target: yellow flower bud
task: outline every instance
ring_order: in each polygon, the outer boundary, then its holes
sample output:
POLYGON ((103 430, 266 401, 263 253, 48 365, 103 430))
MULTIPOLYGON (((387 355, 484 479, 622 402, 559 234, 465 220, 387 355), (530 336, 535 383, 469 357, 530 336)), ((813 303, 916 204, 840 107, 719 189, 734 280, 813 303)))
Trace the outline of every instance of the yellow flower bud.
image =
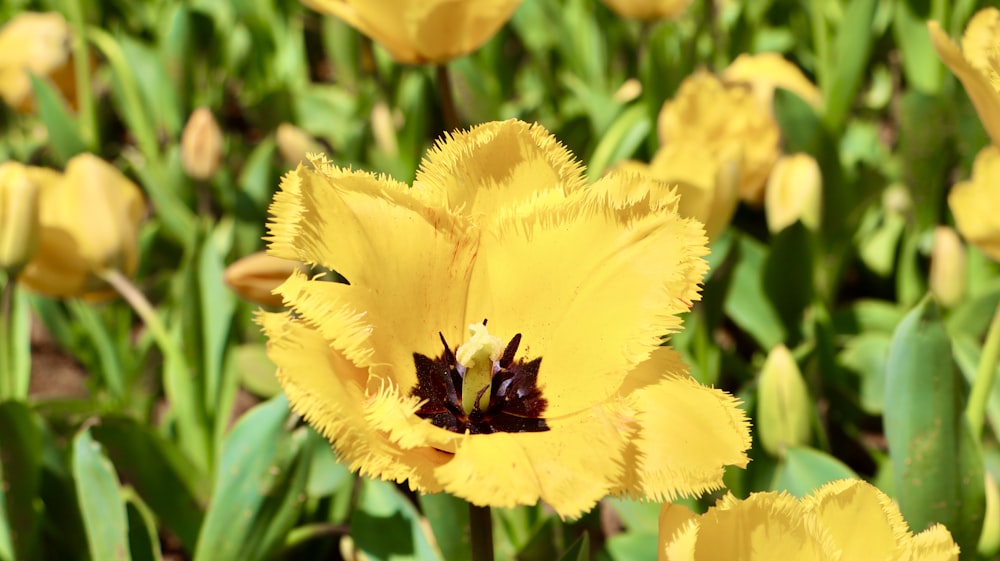
POLYGON ((397 128, 394 122, 391 109, 384 101, 377 101, 373 107, 371 115, 371 121, 372 131, 376 145, 387 155, 395 157, 399 151, 397 137, 397 128))
POLYGON ((445 62, 476 50, 502 27, 520 4, 522 0, 484 0, 468 1, 442 0, 399 0, 391 2, 375 2, 371 0, 304 0, 305 4, 316 10, 339 18, 385 47, 398 62, 412 64, 445 62))
POLYGON ((945 226, 937 226, 935 230, 930 264, 929 283, 931 292, 944 307, 951 307, 960 302, 964 294, 966 275, 966 253, 965 248, 957 233, 952 228, 945 226))
POLYGON ((223 150, 223 139, 222 132, 217 122, 209 109, 204 107, 199 107, 190 116, 182 132, 180 145, 182 164, 186 173, 194 179, 204 181, 212 178, 218 170, 222 162, 223 150))
POLYGON ((71 50, 71 38, 70 27, 63 16, 56 12, 41 13, 23 12, 6 23, 0 30, 0 95, 7 104, 22 113, 33 112, 35 107, 30 74, 50 79, 62 94, 72 109, 76 107, 76 85, 71 50))
POLYGON ((764 199, 764 188, 772 167, 780 154, 778 127, 767 110, 757 100, 753 93, 744 87, 728 87, 712 74, 705 72, 697 72, 683 81, 675 98, 665 103, 658 117, 658 131, 661 145, 668 145, 673 142, 700 143, 708 147, 710 152, 717 152, 721 146, 738 143, 742 150, 742 162, 739 187, 740 198, 749 204, 759 206, 764 199))
POLYGON ((988 470, 985 474, 985 491, 986 503, 982 530, 977 548, 981 558, 993 558, 1000 550, 1000 486, 988 470))
POLYGON ((278 150, 285 162, 292 166, 296 166, 307 159, 307 154, 324 152, 323 146, 303 130, 289 123, 281 123, 277 128, 275 136, 278 150))
POLYGON ((272 256, 264 252, 257 252, 244 257, 234 262, 226 268, 224 275, 224 283, 241 297, 251 302, 267 307, 280 308, 283 304, 281 296, 274 293, 274 289, 281 285, 295 270, 304 268, 301 263, 272 256))
POLYGON ((774 167, 768 180, 765 196, 765 212, 769 230, 774 234, 799 221, 811 231, 815 231, 820 227, 822 208, 822 175, 818 164, 814 158, 807 154, 797 154, 780 158, 774 167))
POLYGON ((758 382, 757 425, 761 444, 767 452, 775 456, 783 457, 786 447, 808 444, 810 433, 811 406, 807 388, 794 358, 784 345, 779 345, 771 350, 762 369, 758 382))
POLYGON ((116 270, 128 275, 133 274, 138 264, 138 230, 146 211, 146 204, 139 188, 112 165, 92 154, 82 154, 70 159, 61 179, 42 184, 40 194, 40 236, 38 253, 22 272, 20 281, 30 289, 51 296, 96 299, 109 296, 114 293, 99 276, 107 270, 116 270))
POLYGON ((948 197, 948 202, 954 216, 957 228, 964 238, 995 260, 1000 260, 1000 213, 996 212, 1000 205, 1000 148, 993 146, 986 146, 977 156, 974 163, 971 179, 953 186, 948 197))
POLYGON ((773 99, 775 88, 781 88, 791 91, 817 110, 822 107, 822 96, 817 87, 804 75, 800 69, 777 53, 763 53, 755 55, 740 54, 721 75, 726 82, 748 85, 763 107, 773 110, 773 99))
POLYGON ((4 162, 0 167, 0 269, 14 276, 31 259, 37 250, 39 225, 38 214, 38 186, 30 177, 24 166, 15 162, 4 162))
POLYGON ((602 0, 609 8, 621 17, 643 20, 650 20, 671 19, 680 15, 690 4, 692 0, 602 0))

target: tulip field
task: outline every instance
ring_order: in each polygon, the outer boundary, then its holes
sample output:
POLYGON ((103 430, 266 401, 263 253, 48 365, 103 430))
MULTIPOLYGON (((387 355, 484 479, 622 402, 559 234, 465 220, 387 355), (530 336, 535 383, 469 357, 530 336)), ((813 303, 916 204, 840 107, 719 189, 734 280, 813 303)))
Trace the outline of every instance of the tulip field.
POLYGON ((984 0, 107 0, 5 0, 0 6, 0 561, 977 561, 1000 560, 1000 98, 1000 8, 984 0))

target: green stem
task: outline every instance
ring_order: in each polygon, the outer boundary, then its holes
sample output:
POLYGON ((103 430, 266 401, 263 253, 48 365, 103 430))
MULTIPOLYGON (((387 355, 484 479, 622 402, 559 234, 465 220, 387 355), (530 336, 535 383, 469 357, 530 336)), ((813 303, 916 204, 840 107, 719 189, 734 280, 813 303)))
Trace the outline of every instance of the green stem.
POLYGON ((491 511, 489 506, 482 507, 470 504, 470 530, 472 561, 494 561, 493 531, 491 511))
POLYGON ((966 416, 974 435, 977 440, 981 437, 985 418, 986 409, 996 375, 997 364, 1000 359, 1000 306, 998 306, 990 325, 972 386, 966 411, 966 416))
POLYGON ((89 50, 86 33, 86 24, 80 0, 67 0, 67 10, 73 29, 73 59, 80 134, 89 150, 96 150, 100 143, 98 124, 91 82, 91 74, 89 50))
POLYGON ((13 329, 13 309, 12 305, 15 281, 14 275, 10 275, 4 284, 0 296, 0 346, 0 395, 0 402, 14 398, 16 383, 13 361, 14 347, 12 339, 13 329))
POLYGON ((812 0, 809 10, 809 15, 811 24, 816 55, 816 66, 815 71, 824 101, 829 98, 831 87, 829 69, 829 37, 824 12, 826 4, 825 0, 812 0))
POLYGON ((460 125, 452 89, 451 79, 448 67, 446 63, 441 63, 436 65, 436 85, 445 124, 445 132, 451 132, 460 128, 460 125))
POLYGON ((293 529, 287 534, 284 544, 284 549, 289 550, 294 548, 306 542, 317 538, 346 536, 350 534, 350 529, 347 525, 341 524, 319 523, 313 523, 300 526, 293 529))

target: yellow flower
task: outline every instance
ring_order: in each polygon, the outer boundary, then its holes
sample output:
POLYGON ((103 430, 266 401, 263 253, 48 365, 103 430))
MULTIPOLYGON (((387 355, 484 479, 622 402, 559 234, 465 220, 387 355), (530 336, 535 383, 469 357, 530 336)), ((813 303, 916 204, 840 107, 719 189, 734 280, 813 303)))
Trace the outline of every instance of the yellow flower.
POLYGON ((0 30, 0 85, 0 95, 7 104, 20 112, 30 112, 34 110, 33 92, 29 73, 51 79, 72 108, 76 105, 76 85, 70 47, 70 28, 63 16, 55 12, 41 13, 23 12, 6 23, 0 30))
POLYGON ((714 240, 723 232, 730 222, 739 201, 738 189, 740 176, 742 150, 738 144, 732 144, 715 153, 710 152, 710 148, 702 144, 680 140, 660 148, 648 165, 638 162, 627 162, 620 168, 647 174, 657 180, 676 186, 679 197, 678 212, 682 217, 695 218, 704 224, 708 239, 714 240))
POLYGON ((734 397, 694 382, 676 352, 661 345, 661 336, 678 330, 705 271, 705 240, 699 224, 676 215, 676 194, 664 184, 627 172, 611 173, 588 188, 579 162, 543 128, 516 121, 490 123, 446 137, 424 160, 412 188, 384 177, 335 167, 320 158, 287 174, 271 208, 270 254, 337 270, 349 285, 295 273, 278 289, 290 311, 260 315, 278 375, 294 409, 329 437, 343 462, 365 475, 403 482, 424 493, 445 491, 479 505, 508 506, 546 501, 562 516, 578 516, 607 494, 669 498, 719 488, 725 465, 746 465, 749 442, 747 420, 734 397))
POLYGON ((755 55, 741 54, 723 71, 722 77, 726 82, 749 85, 762 106, 771 109, 773 104, 774 89, 779 88, 791 91, 817 110, 822 106, 822 96, 818 89, 801 71, 798 67, 784 59, 780 54, 768 52, 755 55))
POLYGON ((779 344, 770 351, 761 370, 757 387, 758 402, 757 407, 756 425, 761 446, 771 455, 777 457, 785 457, 786 448, 808 444, 811 432, 812 406, 807 387, 796 361, 785 345, 779 344))
POLYGON ((953 229, 947 226, 935 226, 928 279, 930 291, 943 306, 950 308, 962 302, 964 297, 967 277, 966 269, 966 249, 959 236, 953 229))
POLYGON ((775 164, 768 179, 765 194, 764 206, 768 228, 772 233, 777 233, 799 221, 808 229, 814 231, 819 229, 822 216, 822 175, 818 162, 809 154, 801 153, 788 156, 782 156, 775 164))
POLYGON ((799 561, 816 560, 957 561, 959 550, 945 526, 935 525, 914 536, 909 530, 898 508, 889 497, 870 484, 857 480, 839 480, 824 485, 812 495, 801 500, 785 493, 768 492, 751 494, 748 499, 741 501, 728 494, 704 514, 696 515, 683 506, 664 504, 660 518, 660 561, 694 561, 711 560, 746 561, 788 559, 799 561))
POLYGON ((974 163, 971 179, 954 185, 949 193, 948 202, 954 216, 957 228, 964 238, 995 260, 1000 261, 1000 215, 996 211, 1000 204, 1000 146, 986 146, 977 156, 974 163))
POLYGON ((743 162, 739 188, 740 199, 754 205, 760 205, 763 200, 765 184, 772 167, 780 154, 780 135, 778 127, 767 110, 762 107, 752 92, 743 87, 727 87, 716 76, 701 70, 684 80, 674 99, 665 103, 658 118, 658 127, 661 146, 674 142, 701 143, 715 153, 721 146, 737 143, 742 146, 743 162))
POLYGON ((220 126, 209 109, 205 107, 199 107, 192 112, 182 132, 180 146, 182 166, 188 176, 197 180, 206 181, 212 178, 221 166, 223 155, 223 136, 220 126))
POLYGON ((928 21, 928 27, 932 42, 940 57, 962 83, 994 145, 1000 146, 1000 10, 992 7, 978 11, 967 25, 962 41, 961 49, 954 43, 935 21, 928 21))
POLYGON ((654 20, 675 18, 687 8, 692 0, 602 0, 607 6, 621 17, 645 20, 654 20))
POLYGON ((302 269, 302 265, 297 262, 272 256, 262 252, 257 252, 237 260, 226 268, 224 275, 224 282, 241 297, 253 303, 276 308, 282 306, 282 298, 274 292, 294 271, 302 269))
POLYGON ((302 0, 306 5, 320 12, 336 16, 385 47, 396 60, 402 63, 441 63, 467 54, 477 49, 497 32, 513 14, 522 0, 302 0))
POLYGON ((33 180, 26 167, 16 162, 9 161, 0 164, 0 270, 15 275, 33 256, 37 250, 39 225, 38 214, 38 183, 33 180))
POLYGON ((70 159, 62 178, 43 184, 40 195, 40 236, 38 253, 23 271, 20 280, 26 287, 49 296, 99 298, 108 296, 113 292, 99 276, 105 271, 116 270, 128 275, 134 273, 138 263, 138 229, 146 211, 146 205, 139 188, 114 167, 93 154, 82 154, 70 159))

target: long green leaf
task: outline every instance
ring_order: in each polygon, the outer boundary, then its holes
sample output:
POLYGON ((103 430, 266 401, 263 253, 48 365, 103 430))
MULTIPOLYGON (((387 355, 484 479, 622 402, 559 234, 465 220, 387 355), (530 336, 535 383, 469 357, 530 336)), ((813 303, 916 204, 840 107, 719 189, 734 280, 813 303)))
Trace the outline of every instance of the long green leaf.
POLYGON ((72 469, 76 487, 76 493, 86 532, 89 552, 91 560, 122 561, 131 561, 128 533, 128 525, 124 501, 114 467, 104 454, 99 444, 92 437, 89 429, 84 429, 74 438, 72 469))
POLYGON ((65 102, 55 90, 51 83, 32 74, 31 79, 39 114, 48 132, 49 141, 56 157, 60 163, 64 163, 74 156, 88 150, 79 133, 77 121, 70 113, 65 102))
POLYGON ((42 436, 32 412, 23 402, 8 401, 0 404, 0 559, 31 559, 36 549, 39 529, 38 497, 40 484, 42 455, 42 436))

